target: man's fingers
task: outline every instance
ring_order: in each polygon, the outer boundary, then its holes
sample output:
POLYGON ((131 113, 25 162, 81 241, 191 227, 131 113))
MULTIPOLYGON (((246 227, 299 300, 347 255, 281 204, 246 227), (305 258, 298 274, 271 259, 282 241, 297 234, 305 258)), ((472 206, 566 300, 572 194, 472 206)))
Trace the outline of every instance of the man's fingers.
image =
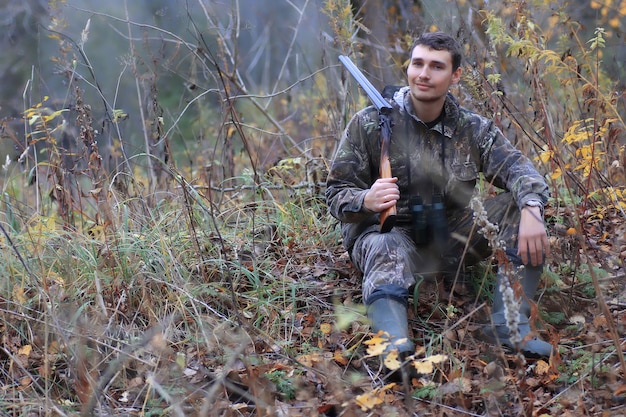
POLYGON ((526 240, 520 240, 518 243, 518 250, 517 255, 520 256, 523 264, 527 264, 528 262, 528 246, 526 240))
POLYGON ((532 242, 529 246, 530 259, 531 263, 534 267, 538 265, 538 253, 542 250, 537 246, 535 242, 532 242))
POLYGON ((543 238, 539 240, 520 240, 519 245, 518 251, 518 255, 521 259, 523 264, 531 264, 532 266, 536 266, 542 264, 545 257, 549 256, 549 244, 548 246, 543 238))
POLYGON ((380 210, 382 211, 387 209, 391 207, 395 204, 395 200, 390 200, 392 201, 387 201, 380 204, 380 210))
POLYGON ((550 243, 548 238, 545 234, 542 240, 543 242, 543 251, 546 258, 550 256, 550 243))

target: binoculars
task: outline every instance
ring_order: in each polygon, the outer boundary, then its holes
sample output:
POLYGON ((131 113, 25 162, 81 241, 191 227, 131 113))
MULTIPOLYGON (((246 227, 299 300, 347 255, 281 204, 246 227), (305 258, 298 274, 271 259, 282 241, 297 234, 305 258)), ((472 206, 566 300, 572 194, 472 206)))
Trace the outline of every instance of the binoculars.
POLYGON ((426 245, 432 243, 443 248, 447 244, 448 238, 448 227, 446 213, 446 208, 441 194, 437 193, 432 195, 431 204, 424 204, 422 197, 418 196, 411 197, 409 201, 412 219, 413 235, 413 239, 416 245, 426 245))

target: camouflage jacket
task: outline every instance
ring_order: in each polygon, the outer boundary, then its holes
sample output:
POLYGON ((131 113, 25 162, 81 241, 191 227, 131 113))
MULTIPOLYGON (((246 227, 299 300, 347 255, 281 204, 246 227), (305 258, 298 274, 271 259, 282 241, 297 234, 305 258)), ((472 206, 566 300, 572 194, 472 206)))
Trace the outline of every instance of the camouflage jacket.
MULTIPOLYGON (((403 87, 395 93, 391 102, 394 109, 392 113, 393 127, 389 150, 389 155, 393 176, 398 177, 400 199, 397 204, 398 225, 409 227, 410 223, 409 199, 419 194, 427 203, 435 191, 443 194, 448 211, 466 208, 473 193, 481 172, 484 179, 497 187, 511 192, 520 210, 530 199, 546 204, 548 197, 548 186, 543 176, 538 173, 529 159, 509 142, 491 120, 460 107, 454 97, 449 94, 444 105, 444 116, 430 128, 415 115, 408 87, 403 87)), ((327 181, 326 199, 331 214, 341 222, 345 247, 350 249, 358 235, 367 227, 378 222, 378 215, 363 207, 364 195, 379 176, 380 153, 378 112, 372 105, 356 113, 345 129, 334 158, 327 181)))

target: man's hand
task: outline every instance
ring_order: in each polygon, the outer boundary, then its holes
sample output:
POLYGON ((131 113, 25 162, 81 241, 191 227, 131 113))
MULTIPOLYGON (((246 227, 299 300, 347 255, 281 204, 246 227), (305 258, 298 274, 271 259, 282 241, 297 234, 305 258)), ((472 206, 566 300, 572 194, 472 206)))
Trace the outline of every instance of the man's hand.
POLYGON ((399 189, 397 185, 398 177, 394 177, 392 178, 380 178, 374 183, 365 196, 363 205, 372 212, 381 212, 393 206, 400 197, 399 189))
POLYGON ((522 209, 518 235, 518 254, 521 258, 524 265, 529 263, 533 266, 541 265, 544 261, 544 257, 549 256, 550 250, 549 243, 540 208, 536 207, 527 206, 522 209))

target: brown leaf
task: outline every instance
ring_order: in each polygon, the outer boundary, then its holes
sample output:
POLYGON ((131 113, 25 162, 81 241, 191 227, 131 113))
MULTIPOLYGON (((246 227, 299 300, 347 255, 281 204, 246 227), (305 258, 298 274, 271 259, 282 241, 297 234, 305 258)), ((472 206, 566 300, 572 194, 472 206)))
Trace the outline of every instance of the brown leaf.
POLYGON ((606 327, 607 323, 606 317, 602 315, 597 315, 599 316, 595 316, 593 320, 593 323, 595 327, 606 327))
POLYGON ((335 350, 333 357, 334 360, 341 365, 345 366, 348 365, 349 361, 343 354, 343 352, 339 350, 335 350))
POLYGON ((441 386, 440 390, 443 395, 456 394, 467 394, 471 392, 472 388, 472 384, 470 379, 463 377, 459 377, 441 386))

